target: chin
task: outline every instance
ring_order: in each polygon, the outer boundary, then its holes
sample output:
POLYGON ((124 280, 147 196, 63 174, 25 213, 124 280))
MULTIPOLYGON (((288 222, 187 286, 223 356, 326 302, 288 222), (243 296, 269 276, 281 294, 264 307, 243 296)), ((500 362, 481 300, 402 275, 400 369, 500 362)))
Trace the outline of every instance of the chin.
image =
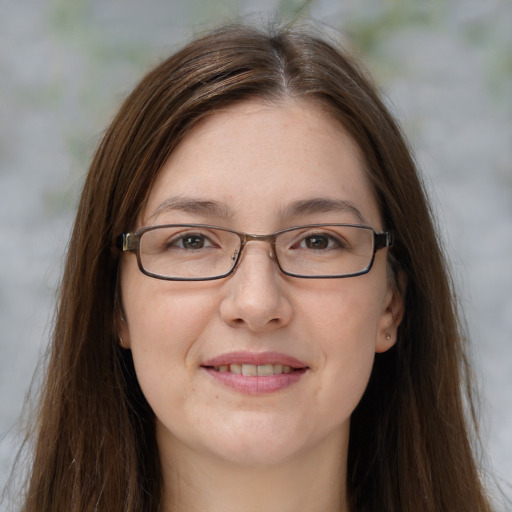
POLYGON ((290 443, 290 440, 278 440, 274 438, 269 438, 265 439, 253 439, 243 443, 238 439, 236 443, 232 443, 220 450, 218 444, 214 449, 213 455, 226 463, 248 468, 256 468, 276 466, 285 463, 301 452, 304 447, 299 444, 290 443))
POLYGON ((306 430, 301 429, 301 423, 297 421, 288 422, 274 421, 270 418, 252 417, 250 421, 240 421, 226 425, 226 429, 218 429, 215 436, 209 436, 207 450, 213 455, 229 463, 247 467, 274 466, 289 461, 306 452, 322 441, 322 436, 317 439, 318 431, 314 435, 306 430))

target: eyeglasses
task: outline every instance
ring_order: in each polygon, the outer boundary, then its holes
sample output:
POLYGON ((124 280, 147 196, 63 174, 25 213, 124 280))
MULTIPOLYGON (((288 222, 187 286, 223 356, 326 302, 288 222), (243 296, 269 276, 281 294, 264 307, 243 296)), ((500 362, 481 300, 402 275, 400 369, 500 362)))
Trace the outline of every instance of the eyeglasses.
POLYGON ((196 224, 174 224, 145 227, 133 233, 123 233, 116 238, 116 245, 120 250, 136 253, 139 268, 144 274, 158 279, 178 281, 199 281, 221 279, 233 273, 241 259, 241 255, 248 242, 270 242, 271 253, 281 271, 287 275, 300 278, 341 278, 361 275, 371 271, 376 251, 393 246, 393 236, 391 232, 376 233, 370 226, 345 224, 321 224, 292 227, 266 235, 253 235, 215 226, 196 224))

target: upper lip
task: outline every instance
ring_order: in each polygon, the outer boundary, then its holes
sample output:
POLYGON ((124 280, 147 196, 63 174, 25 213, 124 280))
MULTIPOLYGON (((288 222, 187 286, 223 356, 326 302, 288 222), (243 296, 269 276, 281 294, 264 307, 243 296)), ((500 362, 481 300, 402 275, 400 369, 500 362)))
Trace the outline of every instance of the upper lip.
POLYGON ((296 358, 286 354, 270 351, 257 353, 253 352, 235 352, 227 353, 217 356, 202 363, 202 366, 207 367, 214 367, 233 364, 246 364, 259 365, 278 364, 287 365, 296 369, 307 368, 308 366, 296 358))

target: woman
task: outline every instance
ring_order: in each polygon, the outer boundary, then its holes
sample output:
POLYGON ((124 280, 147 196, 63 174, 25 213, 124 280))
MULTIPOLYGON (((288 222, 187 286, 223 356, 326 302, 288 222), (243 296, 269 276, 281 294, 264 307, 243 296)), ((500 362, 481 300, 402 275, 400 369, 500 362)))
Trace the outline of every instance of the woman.
POLYGON ((365 76, 346 54, 319 38, 291 29, 264 32, 243 26, 227 26, 190 44, 149 73, 128 97, 97 150, 84 187, 69 248, 53 339, 52 353, 41 400, 34 458, 23 511, 226 511, 230 510, 331 511, 486 511, 491 509, 479 480, 462 390, 469 389, 466 358, 453 293, 425 194, 402 134, 365 76))

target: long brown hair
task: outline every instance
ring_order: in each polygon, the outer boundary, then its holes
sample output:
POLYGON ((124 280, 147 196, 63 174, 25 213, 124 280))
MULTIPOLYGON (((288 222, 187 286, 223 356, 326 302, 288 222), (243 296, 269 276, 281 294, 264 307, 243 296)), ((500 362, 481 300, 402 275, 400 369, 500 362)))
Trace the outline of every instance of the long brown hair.
POLYGON ((454 295, 426 196, 409 150, 399 128, 379 98, 369 78, 340 48, 302 29, 274 28, 265 31, 241 25, 231 25, 197 39, 147 74, 124 103, 98 147, 85 182, 68 251, 49 362, 38 414, 33 462, 24 500, 24 512, 157 511, 161 494, 160 464, 154 434, 154 417, 139 388, 129 352, 119 348, 116 330, 116 285, 118 256, 111 246, 117 234, 133 227, 157 174, 168 156, 196 122, 222 107, 251 98, 277 100, 287 97, 312 100, 344 126, 361 150, 386 228, 394 231, 396 243, 391 252, 390 268, 406 277, 405 314, 394 349, 377 355, 369 385, 351 420, 347 487, 350 506, 354 512, 378 512, 490 511, 472 451, 472 418, 466 409, 471 402, 468 369, 454 295))

